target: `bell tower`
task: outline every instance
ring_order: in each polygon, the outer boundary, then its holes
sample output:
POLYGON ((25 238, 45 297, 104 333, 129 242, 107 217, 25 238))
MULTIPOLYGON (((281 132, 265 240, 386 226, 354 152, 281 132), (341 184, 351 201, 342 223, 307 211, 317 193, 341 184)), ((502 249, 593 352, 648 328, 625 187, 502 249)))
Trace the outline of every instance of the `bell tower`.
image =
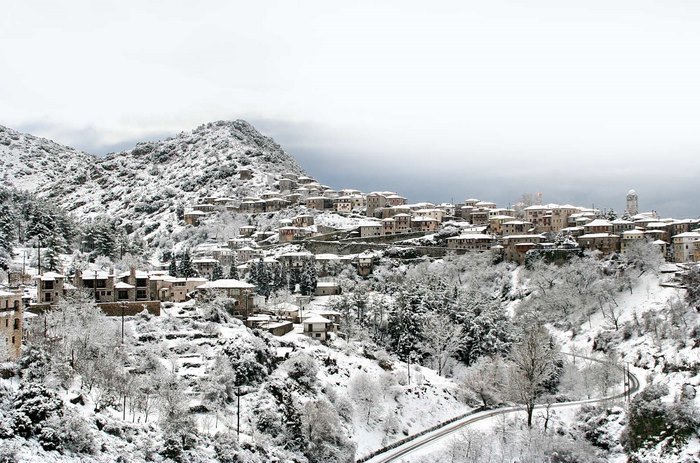
POLYGON ((626 212, 631 216, 637 215, 639 213, 638 202, 638 196, 635 190, 629 190, 626 197, 626 212))

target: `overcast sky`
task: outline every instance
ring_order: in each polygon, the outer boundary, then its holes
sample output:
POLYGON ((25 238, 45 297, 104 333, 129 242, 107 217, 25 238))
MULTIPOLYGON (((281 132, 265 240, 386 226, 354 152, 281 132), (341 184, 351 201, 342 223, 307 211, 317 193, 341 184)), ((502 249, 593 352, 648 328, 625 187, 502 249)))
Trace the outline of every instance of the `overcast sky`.
POLYGON ((128 148, 137 141, 164 137, 212 120, 243 118, 274 138, 312 174, 330 186, 396 190, 411 200, 445 201, 476 197, 507 205, 526 192, 543 192, 544 202, 564 202, 623 210, 627 189, 638 190, 641 209, 656 209, 663 215, 699 217, 700 141, 700 1, 432 1, 196 1, 24 1, 3 3, 0 26, 0 124, 43 136, 97 154, 128 148))

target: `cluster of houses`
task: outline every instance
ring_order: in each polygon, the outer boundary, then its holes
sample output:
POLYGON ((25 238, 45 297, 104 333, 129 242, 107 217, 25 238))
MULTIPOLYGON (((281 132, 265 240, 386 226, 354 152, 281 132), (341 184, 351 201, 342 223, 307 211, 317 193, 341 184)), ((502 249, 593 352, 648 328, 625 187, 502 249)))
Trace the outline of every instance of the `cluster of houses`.
MULTIPOLYGON (((489 251, 501 252, 506 260, 522 263, 527 252, 532 249, 544 249, 556 247, 553 238, 558 235, 566 237, 569 244, 584 250, 596 250, 605 255, 613 253, 625 253, 631 244, 640 240, 646 240, 658 246, 664 256, 674 262, 700 262, 700 220, 660 218, 655 211, 639 213, 637 209, 637 194, 631 189, 627 196, 627 209, 624 217, 610 220, 601 217, 600 211, 576 206, 555 204, 533 205, 523 208, 519 218, 510 210, 489 209, 486 223, 481 223, 482 227, 471 227, 464 233, 447 239, 447 247, 454 250, 489 251)), ((479 210, 479 218, 484 215, 479 210)), ((472 218, 472 224, 477 225, 472 218)))
MULTIPOLYGON (((278 191, 265 193, 259 198, 247 198, 238 203, 228 198, 210 197, 192 208, 199 213, 205 214, 214 210, 222 204, 228 209, 248 213, 276 211, 281 207, 303 204, 308 211, 293 218, 280 220, 277 230, 258 231, 254 226, 241 227, 239 237, 229 241, 227 249, 213 249, 211 259, 227 264, 226 256, 235 252, 237 262, 243 263, 263 257, 264 252, 255 244, 277 235, 279 243, 294 242, 337 231, 314 224, 314 211, 331 210, 338 214, 363 214, 366 218, 361 224, 347 234, 347 239, 369 240, 380 237, 399 237, 406 234, 427 235, 435 233, 447 226, 459 228, 460 234, 447 239, 447 249, 456 252, 498 252, 505 260, 522 263, 528 250, 554 248, 554 235, 569 237, 567 243, 583 250, 597 250, 605 254, 625 252, 631 243, 641 239, 651 241, 659 247, 668 260, 676 262, 700 262, 700 220, 659 218, 655 211, 639 213, 637 193, 633 190, 627 192, 625 218, 605 219, 599 210, 565 204, 538 204, 514 208, 500 208, 493 202, 474 199, 468 199, 458 204, 408 203, 406 198, 389 191, 365 193, 351 189, 336 191, 308 177, 300 177, 294 174, 284 174, 276 185, 278 191)), ((365 271, 364 266, 356 264, 359 272, 365 271)))

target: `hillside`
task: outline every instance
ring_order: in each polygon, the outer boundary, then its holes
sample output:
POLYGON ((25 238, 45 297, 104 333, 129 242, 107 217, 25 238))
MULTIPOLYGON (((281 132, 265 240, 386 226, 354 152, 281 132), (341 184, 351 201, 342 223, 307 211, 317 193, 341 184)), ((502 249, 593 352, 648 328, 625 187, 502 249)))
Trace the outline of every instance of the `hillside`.
POLYGON ((193 130, 164 140, 140 143, 133 149, 99 158, 46 140, 3 128, 0 134, 0 148, 3 154, 0 169, 0 175, 17 188, 31 191, 69 211, 79 222, 98 216, 107 216, 117 221, 126 231, 140 230, 151 243, 155 237, 168 237, 182 229, 176 213, 200 202, 206 196, 224 196, 235 199, 257 195, 268 190, 273 190, 282 173, 304 174, 298 163, 270 138, 262 135, 245 120, 210 122, 193 130), (238 172, 243 167, 253 172, 250 180, 240 180, 238 172))
POLYGON ((22 190, 35 191, 44 189, 53 184, 59 184, 81 178, 86 178, 91 175, 91 167, 96 161, 95 157, 72 148, 59 144, 47 139, 21 133, 9 128, 0 126, 0 175, 3 185, 15 187, 22 190))

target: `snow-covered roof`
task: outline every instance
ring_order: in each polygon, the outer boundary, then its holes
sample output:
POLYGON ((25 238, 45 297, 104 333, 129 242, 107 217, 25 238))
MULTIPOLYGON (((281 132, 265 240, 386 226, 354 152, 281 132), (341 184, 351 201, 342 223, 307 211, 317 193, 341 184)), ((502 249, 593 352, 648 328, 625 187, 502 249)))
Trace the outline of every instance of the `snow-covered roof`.
POLYGON ((470 240, 493 240, 492 236, 483 234, 465 234, 454 237, 447 238, 447 240, 469 239, 470 240))
POLYGON ((608 233, 595 233, 591 234, 585 234, 580 236, 579 239, 586 239, 605 238, 615 238, 615 237, 619 238, 619 235, 616 235, 608 233))
POLYGON ((675 235, 671 238, 691 238, 700 239, 700 233, 696 232, 692 231, 694 232, 686 232, 675 235))
POLYGON ((218 263, 218 260, 213 258, 196 258, 198 259, 193 259, 192 263, 218 263))
POLYGON ((333 323, 328 319, 319 315, 312 315, 312 316, 303 320, 304 323, 313 323, 311 324, 320 323, 333 323))
POLYGON ((630 236, 635 235, 633 236, 643 235, 644 233, 643 231, 634 229, 636 230, 629 230, 622 232, 622 235, 626 236, 630 236))
POLYGON ((204 284, 197 287, 197 289, 252 289, 256 287, 251 284, 238 280, 234 279, 220 279, 213 281, 204 283, 204 284))
POLYGON ((132 289, 136 287, 132 285, 124 282, 117 282, 114 286, 115 289, 132 289))
MULTIPOLYGON (((144 279, 149 277, 148 272, 139 270, 135 272, 135 277, 139 279, 144 279)), ((130 276, 130 272, 123 272, 118 275, 118 278, 122 278, 130 276)), ((92 279, 88 273, 86 277, 84 273, 83 279, 92 279)), ((102 277, 98 276, 98 279, 102 279, 107 277, 102 277)))
POLYGON ((317 282, 317 287, 325 287, 327 288, 332 287, 336 287, 340 285, 336 282, 317 282))
POLYGON ((596 219, 584 225, 584 228, 589 227, 600 227, 604 226, 608 227, 612 227, 612 223, 610 221, 603 219, 596 219))

